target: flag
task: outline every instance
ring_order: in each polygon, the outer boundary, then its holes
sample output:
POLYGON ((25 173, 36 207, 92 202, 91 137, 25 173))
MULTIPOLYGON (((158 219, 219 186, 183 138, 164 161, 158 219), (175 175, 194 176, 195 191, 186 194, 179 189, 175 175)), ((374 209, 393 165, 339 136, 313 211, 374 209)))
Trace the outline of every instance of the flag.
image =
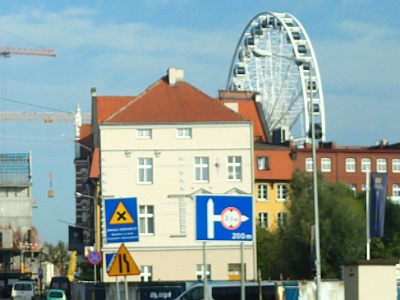
POLYGON ((69 237, 68 250, 71 251, 76 251, 78 255, 79 254, 83 254, 84 252, 83 233, 83 229, 81 228, 70 226, 69 227, 69 237))
POLYGON ((371 173, 371 177, 370 204, 370 237, 383 237, 384 233, 385 206, 386 198, 387 174, 377 173, 371 173))

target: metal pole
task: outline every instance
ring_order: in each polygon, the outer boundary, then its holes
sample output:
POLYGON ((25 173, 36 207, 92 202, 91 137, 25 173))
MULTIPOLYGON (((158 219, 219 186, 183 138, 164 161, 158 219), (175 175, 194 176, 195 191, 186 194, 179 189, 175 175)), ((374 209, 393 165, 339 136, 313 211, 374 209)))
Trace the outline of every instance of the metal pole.
POLYGON ((129 300, 128 286, 127 281, 127 276, 124 276, 124 279, 125 283, 124 281, 125 287, 125 300, 129 300))
POLYGON ((309 108, 311 115, 312 152, 313 168, 313 179, 314 201, 314 211, 315 233, 315 246, 316 256, 315 260, 316 274, 316 280, 317 288, 316 292, 317 300, 321 299, 320 295, 321 287, 321 267, 320 252, 319 216, 318 197, 317 174, 316 144, 315 133, 314 107, 313 102, 313 93, 312 70, 312 65, 310 62, 309 76, 310 104, 310 108, 309 108))
POLYGON ((370 170, 367 170, 366 173, 366 259, 369 260, 370 260, 370 214, 370 208, 369 210, 370 203, 369 205, 370 199, 369 200, 370 194, 370 170))
POLYGON ((244 242, 241 242, 241 300, 246 300, 245 293, 245 276, 244 259, 244 242))
POLYGON ((206 242, 203 242, 203 298, 204 300, 208 300, 207 285, 207 260, 206 253, 207 251, 206 242))

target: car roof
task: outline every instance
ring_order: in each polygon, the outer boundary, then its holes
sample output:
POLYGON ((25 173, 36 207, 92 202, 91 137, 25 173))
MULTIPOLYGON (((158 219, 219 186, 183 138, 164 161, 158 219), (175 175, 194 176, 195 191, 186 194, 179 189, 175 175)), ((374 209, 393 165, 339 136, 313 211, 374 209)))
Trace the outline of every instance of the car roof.
POLYGON ((51 289, 47 292, 57 291, 55 292, 61 292, 65 294, 64 290, 58 289, 51 289))

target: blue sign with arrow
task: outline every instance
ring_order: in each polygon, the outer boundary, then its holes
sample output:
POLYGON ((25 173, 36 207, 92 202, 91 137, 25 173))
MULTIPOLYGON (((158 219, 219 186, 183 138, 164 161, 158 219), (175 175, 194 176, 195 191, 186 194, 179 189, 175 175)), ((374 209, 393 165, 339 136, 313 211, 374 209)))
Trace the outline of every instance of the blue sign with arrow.
POLYGON ((244 195, 196 195, 196 240, 201 241, 235 241, 240 242, 253 240, 253 200, 252 196, 244 195))

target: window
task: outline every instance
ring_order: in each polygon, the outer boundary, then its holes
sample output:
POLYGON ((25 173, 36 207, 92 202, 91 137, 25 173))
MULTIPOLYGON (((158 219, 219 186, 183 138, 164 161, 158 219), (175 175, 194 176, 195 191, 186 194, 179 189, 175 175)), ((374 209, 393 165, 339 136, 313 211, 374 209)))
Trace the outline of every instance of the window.
POLYGON ((386 159, 382 158, 378 158, 380 159, 377 159, 377 172, 380 173, 386 173, 387 171, 387 164, 386 159))
POLYGON ((81 218, 83 223, 87 223, 88 219, 87 218, 87 211, 82 211, 82 215, 81 218))
POLYGON ((268 216, 268 212, 259 212, 258 215, 258 226, 262 228, 268 229, 269 228, 268 224, 269 224, 268 216))
POLYGON ((139 206, 139 226, 140 234, 147 235, 145 234, 150 235, 154 234, 154 206, 150 206, 144 205, 143 206, 139 206))
POLYGON ((270 169, 269 158, 268 156, 260 156, 258 157, 257 158, 258 170, 268 170, 270 169))
POLYGON ((177 131, 177 138, 191 138, 192 136, 192 129, 190 128, 178 128, 177 131))
POLYGON ((140 266, 140 277, 142 282, 145 282, 152 281, 152 266, 140 266))
POLYGON ((361 171, 365 173, 365 172, 370 171, 371 171, 371 159, 369 158, 362 158, 361 161, 361 171))
POLYGON ((366 184, 362 184, 361 187, 361 191, 366 191, 367 187, 366 184))
POLYGON ((350 172, 352 173, 356 171, 356 160, 353 158, 346 158, 345 162, 346 164, 346 172, 350 172))
POLYGON ((288 185, 286 184, 278 184, 277 187, 277 201, 286 201, 288 198, 288 185))
POLYGON ((209 158, 207 157, 195 157, 194 160, 194 178, 196 182, 208 182, 209 180, 209 158))
POLYGON ((137 129, 136 134, 137 132, 137 138, 146 139, 151 139, 152 137, 152 129, 137 129))
POLYGON ((312 172, 313 170, 313 161, 311 157, 307 157, 305 163, 306 172, 312 172))
POLYGON ((258 184, 257 187, 257 200, 260 201, 267 201, 268 199, 268 185, 266 184, 258 184))
POLYGON ((277 222, 278 226, 283 227, 287 225, 288 217, 288 216, 287 212, 278 212, 277 215, 277 222))
POLYGON ((400 173, 400 159, 393 159, 392 162, 392 172, 395 173, 400 173))
MULTIPOLYGON (((197 280, 203 280, 204 278, 204 265, 202 264, 197 264, 196 267, 196 276, 197 280)), ((212 279, 211 278, 211 266, 212 265, 208 264, 206 266, 206 275, 208 280, 212 279)))
POLYGON ((140 183, 147 184, 151 184, 153 181, 153 173, 152 162, 152 158, 138 158, 138 182, 140 183))
POLYGON ((228 156, 228 161, 227 165, 228 171, 228 180, 232 180, 239 181, 242 179, 242 158, 239 156, 228 156))
POLYGON ((392 196, 400 196, 400 184, 393 184, 392 189, 392 196))
POLYGON ((348 184, 349 189, 353 191, 353 195, 356 196, 356 184, 348 184))
MULTIPOLYGON (((236 264, 228 264, 228 280, 240 280, 241 278, 241 264, 234 263, 236 264)), ((244 265, 244 268, 245 270, 246 269, 246 265, 244 265)), ((244 273, 245 275, 246 273, 246 271, 244 270, 244 273)))
POLYGON ((321 171, 324 172, 331 172, 331 158, 322 158, 321 161, 321 171))

